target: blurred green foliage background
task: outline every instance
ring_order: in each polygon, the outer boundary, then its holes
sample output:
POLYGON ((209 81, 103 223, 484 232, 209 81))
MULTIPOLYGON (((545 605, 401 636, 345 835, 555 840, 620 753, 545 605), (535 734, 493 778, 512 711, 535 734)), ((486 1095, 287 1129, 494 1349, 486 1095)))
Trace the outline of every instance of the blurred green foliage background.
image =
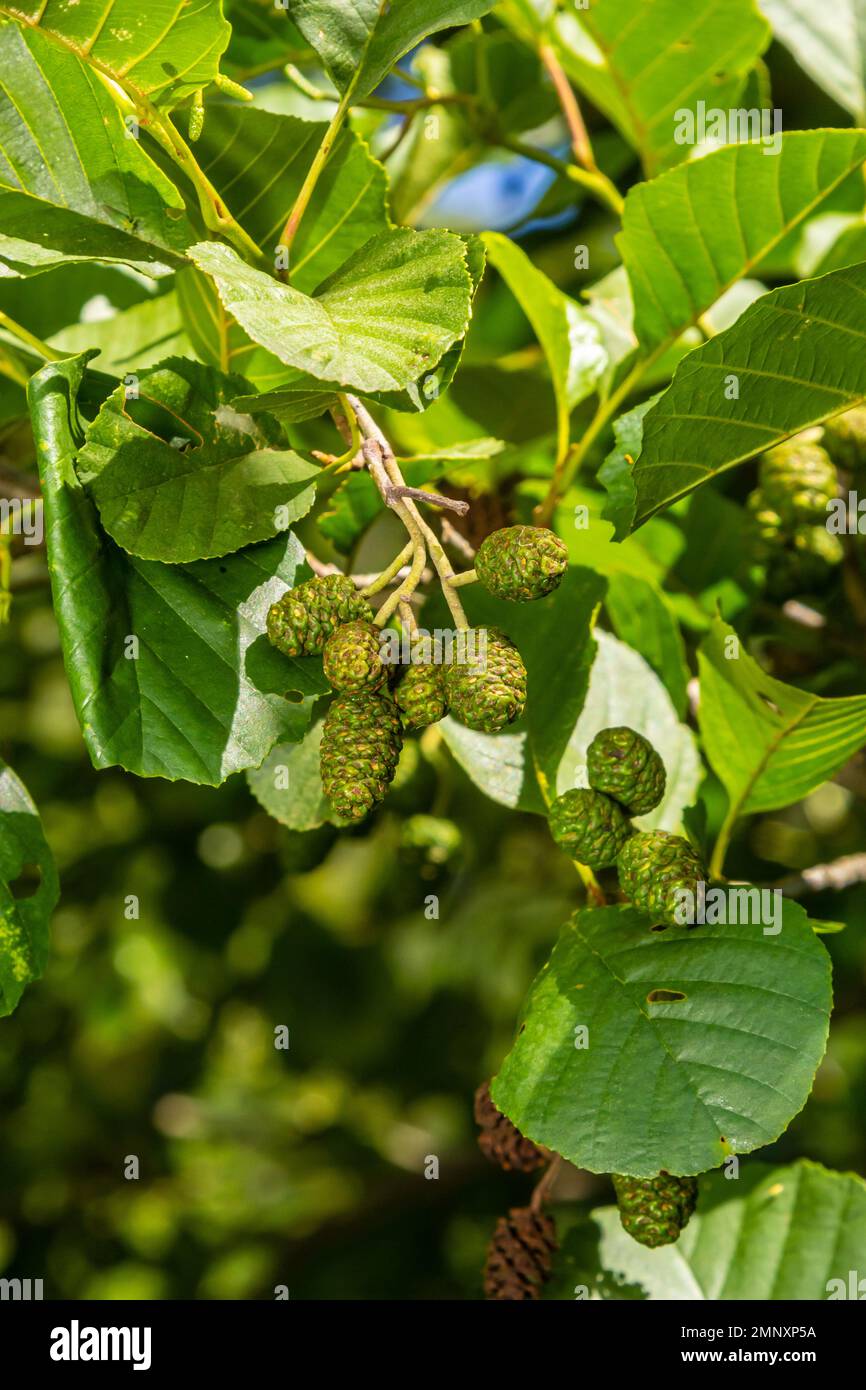
MULTIPOLYGON (((91 770, 72 713, 47 594, 38 588, 17 597, 11 626, 0 630, 0 748, 36 796, 63 878, 48 971, 0 1028, 0 1273, 45 1279, 45 1297, 269 1298, 280 1283, 296 1298, 478 1298, 484 1249, 497 1214, 527 1198, 531 1179, 500 1174, 479 1157, 471 1114, 472 1094, 507 1049, 522 995, 579 894, 570 864, 556 852, 542 820, 510 813, 483 798, 431 739, 409 745, 397 790, 372 822, 347 837, 325 829, 299 837, 267 818, 238 777, 216 791, 91 770), (284 1024, 291 1034, 288 1052, 274 1048, 274 1030, 284 1024), (141 1160, 138 1181, 123 1176, 130 1155, 141 1160), (438 1181, 423 1176, 429 1155, 439 1157, 438 1181), (431 894, 439 899, 439 920, 424 913, 431 894), (128 917, 130 894, 139 899, 140 917, 128 917)), ((810 1102, 772 1153, 782 1158, 804 1153, 833 1167, 866 1171, 865 888, 810 903, 813 913, 848 920, 846 932, 824 938, 835 960, 837 1002, 830 1047, 810 1102)), ((755 821, 737 851, 742 865, 817 862, 862 833, 862 804, 841 788, 827 787, 794 812, 755 821)), ((559 1194, 609 1201, 607 1179, 566 1173, 559 1194)))

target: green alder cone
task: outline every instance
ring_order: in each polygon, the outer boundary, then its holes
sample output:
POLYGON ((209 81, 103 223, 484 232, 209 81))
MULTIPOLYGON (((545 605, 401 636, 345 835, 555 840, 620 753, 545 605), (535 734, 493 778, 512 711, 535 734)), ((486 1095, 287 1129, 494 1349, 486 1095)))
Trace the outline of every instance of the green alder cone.
POLYGON ((618 1202, 621 1223, 626 1232, 641 1244, 653 1248, 675 1242, 693 1214, 697 1199, 697 1180, 693 1177, 678 1177, 662 1172, 650 1179, 640 1179, 614 1174, 612 1178, 618 1202))
POLYGON ((687 890, 695 898, 698 882, 705 882, 706 874, 699 855, 687 840, 664 831, 638 832, 625 843, 616 862, 621 888, 630 902, 657 922, 672 926, 689 925, 678 918, 677 911, 680 904, 678 893, 687 890))
POLYGON ((522 715, 526 699, 526 670, 517 648, 504 633, 495 628, 478 629, 477 633, 486 633, 486 652, 479 641, 473 661, 454 661, 446 672, 446 690, 450 711, 456 719, 471 729, 491 734, 497 732, 522 715))
POLYGON ((824 423, 823 445, 837 465, 849 471, 855 471, 866 465, 866 408, 858 407, 836 416, 824 423))
POLYGON ((513 602, 527 602, 546 596, 559 585, 568 565, 568 553, 565 544, 549 529, 518 525, 497 530, 484 539, 476 555, 475 570, 479 580, 494 597, 513 602))
POLYGON ((381 657, 381 630, 369 619, 359 619, 337 627, 326 641, 323 653, 323 671, 326 679, 335 690, 351 693, 378 689, 387 680, 388 668, 381 657))
POLYGON ((320 753, 320 766, 323 789, 339 819, 355 822, 362 820, 376 804, 383 799, 394 776, 402 747, 402 738, 398 711, 390 695, 371 692, 338 695, 330 705, 324 721, 320 753))
POLYGON ((769 509, 778 513, 786 527, 823 522, 827 520, 827 504, 838 495, 838 480, 833 462, 826 450, 819 445, 793 439, 763 454, 759 468, 759 485, 769 509))
POLYGON ((370 608, 366 601, 360 597, 351 579, 343 574, 311 578, 283 595, 270 609, 267 616, 267 633, 270 643, 290 658, 320 654, 328 638, 338 625, 356 620, 370 619, 370 608))
POLYGON ((588 779, 591 787, 615 799, 632 815, 643 815, 656 808, 662 800, 666 784, 666 772, 661 758, 646 738, 629 727, 615 726, 600 731, 591 742, 587 754, 588 779))
POLYGON ((614 865, 623 846, 634 832, 630 822, 618 803, 597 790, 579 788, 569 790, 554 801, 549 814, 549 824, 554 841, 571 858, 595 870, 603 869, 614 865))
POLYGON ((408 730, 422 729, 442 719, 448 710, 446 691, 445 668, 441 664, 413 663, 405 671, 396 688, 395 697, 404 727, 408 730))

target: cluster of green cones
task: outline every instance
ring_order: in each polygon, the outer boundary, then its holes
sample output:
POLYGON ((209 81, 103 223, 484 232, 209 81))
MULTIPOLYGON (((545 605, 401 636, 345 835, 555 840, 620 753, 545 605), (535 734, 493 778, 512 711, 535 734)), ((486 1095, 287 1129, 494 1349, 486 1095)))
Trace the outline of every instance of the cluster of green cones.
POLYGON ((687 839, 661 830, 637 832, 630 818, 653 811, 663 800, 666 782, 665 768, 658 753, 644 736, 629 727, 621 726, 602 729, 591 742, 587 755, 588 788, 573 788, 554 800, 549 817, 552 838, 571 858, 595 871, 616 866, 622 892, 635 907, 667 926, 683 925, 679 912, 681 889, 697 894, 697 884, 706 878, 700 856, 687 839))
POLYGON ((748 528, 748 548, 752 562, 763 568, 768 593, 781 601, 799 595, 822 595, 845 557, 844 545, 840 535, 828 527, 828 519, 842 490, 838 470, 853 475, 866 467, 866 409, 856 408, 829 419, 822 429, 806 430, 763 454, 759 463, 758 485, 747 498, 748 528))
MULTIPOLYGON (((526 671, 517 647, 503 631, 493 627, 471 629, 443 651, 425 639, 412 644, 412 660, 401 666, 389 660, 371 606, 348 576, 339 574, 309 579, 283 595, 268 611, 267 634, 271 644, 290 658, 322 655, 324 673, 335 694, 325 717, 321 747, 321 770, 324 789, 339 820, 360 822, 385 795, 396 770, 404 732, 420 731, 449 714, 469 728, 493 735, 521 716, 526 702, 526 671)), ((476 578, 495 596, 510 602, 525 602, 544 597, 558 586, 567 567, 567 550, 550 530, 516 525, 495 532, 483 541, 476 558, 476 578)))

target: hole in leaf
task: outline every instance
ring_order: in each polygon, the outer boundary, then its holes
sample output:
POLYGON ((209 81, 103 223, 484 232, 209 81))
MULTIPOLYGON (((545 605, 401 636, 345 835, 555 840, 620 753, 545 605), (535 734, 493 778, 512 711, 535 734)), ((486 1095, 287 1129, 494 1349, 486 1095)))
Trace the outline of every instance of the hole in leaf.
POLYGON ((659 1003, 677 1002, 685 1000, 687 997, 683 992, 663 989, 657 989, 650 992, 647 996, 647 1002, 652 1004, 659 1003))
POLYGON ((138 426, 152 435, 182 452, 191 449, 199 448, 204 442, 201 435, 191 426, 162 403, 143 394, 137 397, 128 396, 123 403, 124 413, 138 426))
POLYGON ((762 692, 758 692, 760 698, 773 713, 780 717, 782 716, 782 712, 779 706, 768 696, 762 692))
POLYGON ((650 929, 653 932, 658 933, 666 931, 668 928, 668 924, 664 923, 660 923, 652 926, 650 929))
POLYGON ((33 897, 38 892, 42 879, 41 867, 36 863, 24 863, 16 879, 9 884, 10 891, 15 899, 21 900, 33 897))
POLYGON ((299 704, 303 702, 304 697, 302 692, 298 690, 292 689, 284 692, 284 698, 289 702, 295 704, 299 704))

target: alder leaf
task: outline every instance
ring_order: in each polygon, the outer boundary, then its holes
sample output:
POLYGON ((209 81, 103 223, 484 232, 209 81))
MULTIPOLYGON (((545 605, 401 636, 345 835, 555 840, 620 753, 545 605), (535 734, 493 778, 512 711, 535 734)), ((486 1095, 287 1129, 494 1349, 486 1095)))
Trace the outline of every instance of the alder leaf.
POLYGON ((622 234, 616 239, 632 285, 635 313, 634 327, 644 352, 657 355, 703 315, 737 282, 751 273, 785 236, 811 216, 826 198, 866 160, 866 131, 819 130, 787 132, 776 155, 756 143, 729 146, 682 165, 649 182, 636 184, 626 198, 622 234))
POLYGON ((601 341, 601 331, 589 311, 561 291, 543 272, 536 268, 523 250, 507 237, 497 233, 486 233, 483 239, 491 263, 500 273, 526 315, 545 354, 551 376, 556 403, 560 441, 567 443, 569 415, 572 409, 595 389, 607 365, 607 355, 601 341))
POLYGON ((748 73, 770 40, 770 30, 752 0, 703 0, 699 7, 684 5, 681 0, 593 0, 593 4, 564 7, 553 22, 552 33, 562 64, 575 83, 609 117, 639 153, 648 176, 689 156, 689 144, 677 142, 679 112, 695 110, 701 101, 709 108, 732 108, 748 73))
POLYGON ((732 628, 717 617, 699 651, 700 701, 698 714, 703 744, 711 765, 729 794, 729 817, 773 810, 798 802, 831 777, 863 746, 866 727, 866 695, 827 699, 771 678, 748 653, 732 628))
POLYGON ((182 264, 182 253, 196 237, 177 189, 147 156, 140 141, 129 138, 121 115, 97 74, 71 53, 54 47, 38 32, 23 32, 10 23, 0 24, 0 258, 13 270, 24 275, 70 260, 96 259, 124 263, 157 277, 182 264))
POLYGON ((195 6, 172 0, 108 0, 73 0, 19 0, 18 4, 0 3, 0 14, 7 14, 23 25, 34 28, 61 47, 77 55, 132 94, 168 109, 212 82, 218 74, 220 57, 228 45, 231 29, 222 12, 222 0, 196 0, 195 6))
POLYGON ((464 335, 469 320, 472 283, 466 265, 466 246, 460 238, 444 231, 417 232, 403 227, 372 238, 311 296, 246 265, 228 245, 199 242, 189 253, 198 267, 214 278, 222 303, 253 339, 288 365, 326 384, 366 392, 402 390, 433 368, 450 346, 464 335))
POLYGON ((172 564, 217 557, 278 534, 307 513, 313 505, 319 467, 280 445, 282 431, 268 415, 245 416, 231 406, 232 399, 250 387, 246 380, 179 358, 170 358, 140 375, 132 399, 122 384, 103 405, 78 454, 77 472, 96 503, 105 530, 127 553, 172 564))
MULTIPOLYGON (((312 122, 236 104, 209 107, 203 132, 195 146, 197 160, 235 217, 267 257, 271 259, 284 226, 327 130, 327 122, 312 122)), ((344 128, 338 136, 307 207, 292 245, 291 284, 309 294, 372 237, 390 226, 386 204, 387 177, 383 166, 373 159, 361 138, 344 128)))
POLYGON ((259 692, 246 671, 247 652, 263 637, 267 609, 304 574, 304 551, 292 533, 225 558, 186 565, 166 565, 129 556, 102 532, 94 505, 74 472, 74 461, 85 437, 76 403, 87 363, 87 354, 47 365, 30 380, 29 395, 34 432, 38 442, 49 568, 66 670, 82 732, 95 767, 118 765, 138 774, 217 785, 234 772, 259 765, 275 742, 300 739, 307 727, 315 698, 324 691, 323 681, 288 659, 285 689, 298 691, 297 701, 259 692))
POLYGON ((733 326, 688 354, 679 365, 672 384, 643 415, 643 445, 630 476, 636 493, 634 527, 707 480, 805 428, 866 400, 866 330, 863 326, 866 300, 866 263, 773 290, 753 303, 733 326))
POLYGON ((373 91, 397 61, 431 34, 450 27, 467 24, 493 9, 493 0, 401 0, 397 3, 388 3, 384 0, 288 0, 289 15, 311 47, 315 50, 340 92, 351 91, 357 101, 373 91))
POLYGON ((648 918, 630 906, 589 908, 575 914, 531 989, 517 1038, 491 1088, 494 1102, 526 1136, 589 1171, 651 1177, 663 1169, 674 1174, 694 1174, 719 1165, 732 1153, 747 1153, 776 1139, 805 1103, 826 1044, 831 1004, 830 960, 801 906, 785 899, 781 931, 766 936, 761 925, 729 923, 653 932, 648 918), (656 990, 684 996, 674 1001, 652 1002, 656 990))

